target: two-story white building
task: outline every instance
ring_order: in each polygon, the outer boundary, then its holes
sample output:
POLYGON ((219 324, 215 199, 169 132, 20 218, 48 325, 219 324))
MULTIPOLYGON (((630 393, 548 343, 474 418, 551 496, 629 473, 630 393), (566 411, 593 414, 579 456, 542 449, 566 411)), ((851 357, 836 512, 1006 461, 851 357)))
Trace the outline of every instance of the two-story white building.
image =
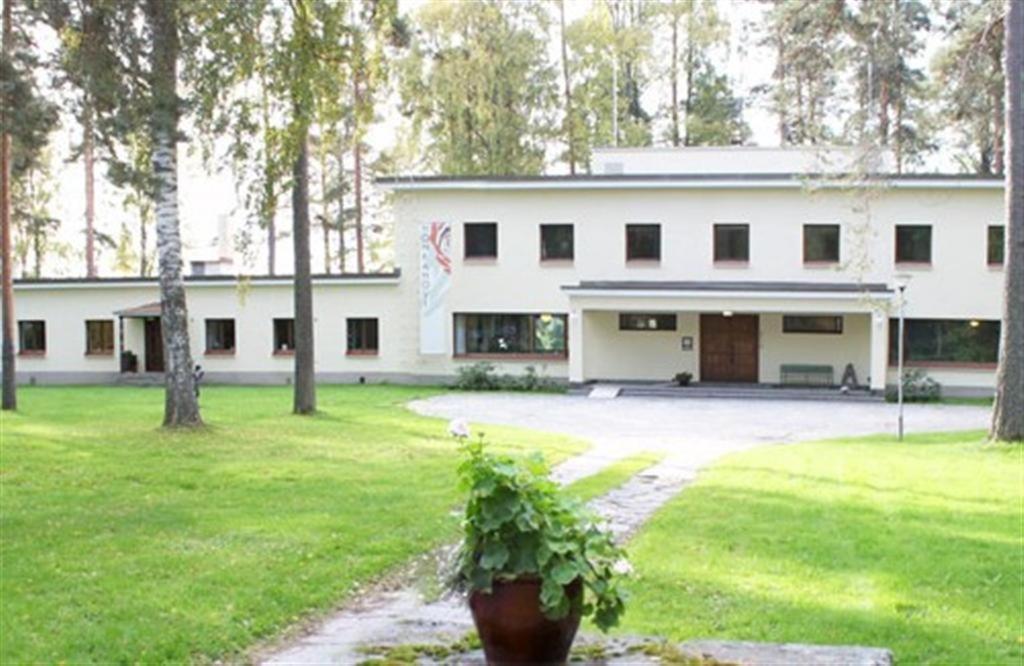
MULTIPOLYGON (((317 376, 323 381, 447 381, 464 365, 486 359, 515 374, 529 365, 546 375, 575 383, 591 381, 667 381, 685 370, 699 383, 856 384, 880 391, 893 377, 898 284, 905 284, 906 364, 923 367, 950 392, 990 392, 997 358, 1003 254, 1003 188, 1001 180, 958 175, 849 176, 851 153, 759 148, 608 149, 597 152, 593 176, 491 177, 395 177, 379 181, 393 192, 396 272, 385 274, 315 277, 314 298, 317 376)), ((162 370, 156 280, 120 279, 22 281, 16 284, 16 315, 20 330, 18 373, 23 382, 107 382, 125 373, 162 370)), ((212 381, 287 382, 291 372, 291 295, 289 278, 194 276, 186 280, 194 355, 212 381)))

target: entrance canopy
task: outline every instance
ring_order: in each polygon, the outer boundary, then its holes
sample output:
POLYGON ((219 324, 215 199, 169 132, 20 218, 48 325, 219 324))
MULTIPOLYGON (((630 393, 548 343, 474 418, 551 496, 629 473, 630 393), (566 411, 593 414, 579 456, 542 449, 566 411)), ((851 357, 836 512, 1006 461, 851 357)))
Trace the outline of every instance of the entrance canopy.
POLYGON ((151 303, 115 311, 115 315, 125 318, 149 318, 161 316, 161 302, 151 303))

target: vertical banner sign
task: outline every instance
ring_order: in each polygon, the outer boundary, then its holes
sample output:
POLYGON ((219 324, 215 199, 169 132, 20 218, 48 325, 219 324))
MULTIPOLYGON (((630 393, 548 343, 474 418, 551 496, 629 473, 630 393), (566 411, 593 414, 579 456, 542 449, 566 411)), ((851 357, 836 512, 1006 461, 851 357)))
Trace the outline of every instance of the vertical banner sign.
POLYGON ((421 225, 420 244, 420 329, 419 334, 421 354, 447 354, 445 298, 450 285, 452 268, 451 263, 451 225, 447 222, 430 222, 421 225))

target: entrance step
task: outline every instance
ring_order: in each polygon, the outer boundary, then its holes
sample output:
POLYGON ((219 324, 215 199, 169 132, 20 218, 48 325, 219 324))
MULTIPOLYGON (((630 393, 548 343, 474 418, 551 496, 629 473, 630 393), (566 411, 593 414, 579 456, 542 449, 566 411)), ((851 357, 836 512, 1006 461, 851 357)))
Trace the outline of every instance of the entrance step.
POLYGON ((116 380, 116 384, 125 386, 148 387, 164 387, 165 377, 164 373, 151 372, 133 373, 121 373, 116 380))
POLYGON ((845 391, 832 387, 784 387, 765 385, 696 384, 684 387, 662 382, 655 383, 596 384, 583 386, 572 392, 590 397, 646 397, 669 398, 786 400, 809 401, 866 402, 880 402, 884 400, 883 395, 873 393, 865 389, 856 389, 845 391), (615 390, 615 395, 604 395, 606 391, 615 390))
POLYGON ((587 394, 589 398, 596 399, 613 399, 619 396, 622 389, 618 386, 614 385, 606 385, 600 384, 593 387, 587 394))

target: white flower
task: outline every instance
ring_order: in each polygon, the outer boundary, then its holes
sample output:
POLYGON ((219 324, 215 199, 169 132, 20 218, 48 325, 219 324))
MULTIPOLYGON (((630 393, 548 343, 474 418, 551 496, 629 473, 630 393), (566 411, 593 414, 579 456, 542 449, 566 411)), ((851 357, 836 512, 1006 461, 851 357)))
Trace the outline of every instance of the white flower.
POLYGON ((450 435, 456 438, 468 438, 471 434, 469 426, 465 419, 457 418, 450 421, 448 428, 448 431, 450 435))
POLYGON ((630 562, 627 559, 623 558, 614 563, 612 568, 613 572, 618 575, 628 576, 633 573, 633 568, 630 562))

